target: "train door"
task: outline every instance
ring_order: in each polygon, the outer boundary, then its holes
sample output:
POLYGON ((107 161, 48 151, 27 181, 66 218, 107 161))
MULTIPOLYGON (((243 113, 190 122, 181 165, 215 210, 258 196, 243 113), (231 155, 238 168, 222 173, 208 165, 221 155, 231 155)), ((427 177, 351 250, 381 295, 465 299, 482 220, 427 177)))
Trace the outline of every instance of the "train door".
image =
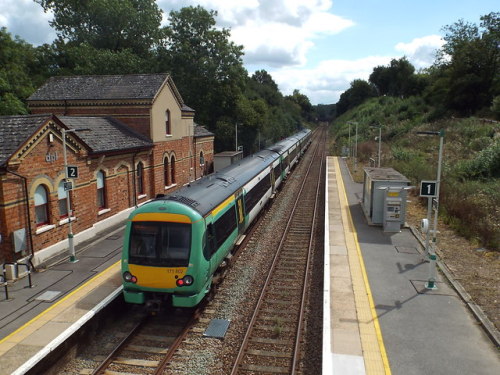
POLYGON ((237 220, 238 228, 238 232, 240 235, 244 233, 245 229, 245 216, 243 196, 242 192, 241 190, 238 194, 237 192, 236 202, 237 220))
POLYGON ((270 170, 270 174, 272 190, 272 195, 275 191, 276 178, 275 177, 273 165, 271 165, 270 170))

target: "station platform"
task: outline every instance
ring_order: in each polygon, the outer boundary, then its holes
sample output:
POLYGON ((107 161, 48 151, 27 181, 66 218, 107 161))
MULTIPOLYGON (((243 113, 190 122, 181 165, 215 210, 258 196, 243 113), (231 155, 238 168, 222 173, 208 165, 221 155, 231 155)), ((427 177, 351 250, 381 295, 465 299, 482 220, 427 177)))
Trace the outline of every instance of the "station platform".
POLYGON ((121 293, 120 261, 124 227, 119 225, 98 238, 77 248, 77 262, 71 264, 68 257, 51 266, 32 274, 32 288, 29 287, 28 278, 18 280, 8 288, 9 300, 6 299, 1 287, 0 292, 0 375, 13 374, 19 375, 31 372, 40 361, 60 345, 121 293))
POLYGON ((362 184, 353 182, 344 160, 336 157, 327 157, 325 220, 325 247, 323 333, 323 374, 361 375, 382 374, 413 375, 434 374, 462 374, 491 375, 500 373, 500 360, 498 348, 480 326, 458 294, 439 271, 435 290, 425 288, 429 275, 429 263, 425 260, 421 243, 410 228, 402 228, 399 233, 384 233, 382 227, 368 225, 360 204, 363 192, 362 184))

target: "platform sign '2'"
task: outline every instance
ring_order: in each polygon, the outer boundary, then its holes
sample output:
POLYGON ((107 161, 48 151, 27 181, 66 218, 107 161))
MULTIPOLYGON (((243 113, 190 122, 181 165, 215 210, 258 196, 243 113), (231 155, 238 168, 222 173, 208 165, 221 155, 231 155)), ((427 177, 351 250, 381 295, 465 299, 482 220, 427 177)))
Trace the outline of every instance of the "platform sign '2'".
POLYGON ((67 177, 70 178, 78 178, 78 167, 76 166, 67 166, 67 177))

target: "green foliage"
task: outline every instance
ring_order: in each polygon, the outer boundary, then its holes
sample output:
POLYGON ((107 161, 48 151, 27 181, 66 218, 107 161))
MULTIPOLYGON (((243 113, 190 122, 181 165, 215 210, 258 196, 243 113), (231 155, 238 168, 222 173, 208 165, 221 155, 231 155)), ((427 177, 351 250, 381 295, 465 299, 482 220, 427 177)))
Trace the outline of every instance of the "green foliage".
POLYGON ((494 96, 499 95, 500 83, 500 50, 499 46, 500 36, 500 13, 497 12, 482 16, 480 27, 461 20, 452 25, 445 26, 443 30, 447 33, 444 38, 445 43, 441 51, 440 56, 434 67, 430 71, 434 83, 427 92, 427 97, 439 106, 463 115, 470 115, 485 107, 490 107, 494 96))
POLYGON ((197 121, 208 126, 210 130, 215 130, 218 119, 224 116, 233 116, 233 112, 237 100, 244 88, 246 73, 243 67, 241 58, 243 48, 230 41, 230 33, 228 29, 216 27, 215 18, 218 12, 205 10, 200 6, 194 7, 190 6, 170 13, 168 26, 164 29, 167 36, 163 45, 158 50, 159 71, 170 71, 178 88, 187 104, 195 109, 197 121))
POLYGON ((38 66, 38 63, 41 59, 43 47, 37 49, 33 47, 17 37, 12 39, 11 34, 7 32, 6 28, 0 28, 0 115, 5 115, 26 114, 27 110, 24 101, 30 94, 34 92, 36 85, 40 84, 45 78, 47 74, 43 67, 38 66))
POLYGON ((61 51, 60 59, 64 55, 65 65, 61 72, 66 74, 87 75, 118 74, 122 74, 145 73, 150 71, 151 62, 140 57, 131 50, 127 49, 118 51, 114 51, 107 49, 97 49, 85 43, 75 47, 65 46, 61 51))
POLYGON ((492 106, 491 109, 496 119, 500 120, 500 95, 499 95, 495 97, 492 102, 492 106))
POLYGON ((361 104, 366 100, 377 95, 376 90, 371 84, 361 79, 357 79, 351 82, 350 88, 341 94, 339 101, 336 106, 337 110, 337 114, 342 114, 350 109, 355 107, 361 104))
POLYGON ((161 28, 162 13, 154 0, 35 0, 47 12, 53 12, 54 17, 51 23, 59 38, 52 44, 35 48, 19 39, 13 40, 4 27, 0 31, 0 114, 23 114, 27 112, 24 100, 51 75, 91 75, 170 72, 186 104, 196 111, 195 122, 206 126, 216 134, 216 152, 235 148, 235 125, 238 124, 238 139, 246 154, 253 152, 284 137, 301 128, 305 122, 314 120, 316 115, 307 97, 296 90, 292 95, 284 98, 271 76, 264 70, 258 71, 250 79, 242 64, 243 48, 230 41, 230 30, 216 26, 216 12, 206 10, 199 6, 183 8, 170 13, 168 26, 161 28))
POLYGON ((472 159, 464 160, 458 162, 455 168, 455 175, 462 180, 469 180, 488 179, 495 178, 500 179, 500 139, 497 139, 486 148, 478 152, 472 159))
POLYGON ((159 44, 163 36, 160 26, 162 18, 162 12, 158 7, 155 0, 89 0, 85 1, 77 0, 34 0, 42 6, 45 12, 52 10, 54 17, 50 24, 58 33, 60 40, 68 41, 70 45, 75 46, 84 43, 97 49, 102 49, 116 52, 128 49, 141 56, 146 55, 154 46, 159 44))
POLYGON ((484 246, 493 249, 500 249, 500 210, 497 208, 500 207, 500 179, 496 178, 488 181, 465 181, 461 182, 451 181, 444 181, 441 190, 441 202, 447 222, 451 225, 461 234, 469 239, 476 240, 484 246))
POLYGON ((421 93, 425 87, 427 81, 419 76, 415 75, 415 68, 405 57, 398 59, 392 59, 389 66, 378 66, 374 68, 372 73, 369 78, 369 82, 373 84, 381 96, 386 95, 398 97, 408 97, 412 95, 417 95, 421 93))

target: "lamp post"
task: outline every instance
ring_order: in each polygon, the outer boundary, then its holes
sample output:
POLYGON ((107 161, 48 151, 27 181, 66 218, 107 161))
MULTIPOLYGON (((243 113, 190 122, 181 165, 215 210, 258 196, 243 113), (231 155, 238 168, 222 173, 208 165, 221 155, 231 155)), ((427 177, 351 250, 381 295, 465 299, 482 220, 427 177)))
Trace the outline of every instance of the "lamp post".
POLYGON ((356 172, 357 168, 357 150, 358 132, 358 122, 354 121, 348 121, 349 126, 351 124, 355 125, 355 146, 353 152, 355 166, 354 168, 356 172))
MULTIPOLYGON (((439 194, 441 178, 441 172, 443 153, 444 137, 445 133, 442 128, 439 132, 433 131, 423 131, 417 132, 417 135, 424 136, 439 136, 440 138, 438 158, 438 165, 436 183, 436 192, 435 203, 436 201, 434 216, 433 228, 431 232, 433 237, 432 241, 436 246, 437 229, 439 202, 439 194)), ((426 238, 426 255, 428 255, 430 260, 429 277, 426 287, 428 289, 438 289, 435 284, 436 274, 436 260, 437 260, 434 247, 429 245, 429 238, 430 234, 428 231, 426 238)), ((432 198, 430 197, 428 202, 428 212, 427 216, 428 220, 430 222, 432 206, 432 198)))
POLYGON ((380 168, 381 162, 381 131, 382 125, 380 124, 376 125, 370 125, 371 128, 378 128, 379 132, 378 139, 378 160, 377 164, 378 168, 380 168))
MULTIPOLYGON (((72 218, 70 200, 70 196, 69 192, 72 188, 67 190, 66 197, 66 205, 68 216, 68 237, 69 257, 69 262, 73 263, 79 262, 76 258, 73 237, 74 237, 72 229, 72 218)), ((62 129, 63 153, 64 164, 65 182, 69 182, 68 167, 67 161, 66 140, 66 134, 68 133, 82 131, 87 131, 91 129, 62 129)))
POLYGON ((348 124, 349 129, 348 136, 348 161, 351 156, 351 124, 349 121, 348 124))

